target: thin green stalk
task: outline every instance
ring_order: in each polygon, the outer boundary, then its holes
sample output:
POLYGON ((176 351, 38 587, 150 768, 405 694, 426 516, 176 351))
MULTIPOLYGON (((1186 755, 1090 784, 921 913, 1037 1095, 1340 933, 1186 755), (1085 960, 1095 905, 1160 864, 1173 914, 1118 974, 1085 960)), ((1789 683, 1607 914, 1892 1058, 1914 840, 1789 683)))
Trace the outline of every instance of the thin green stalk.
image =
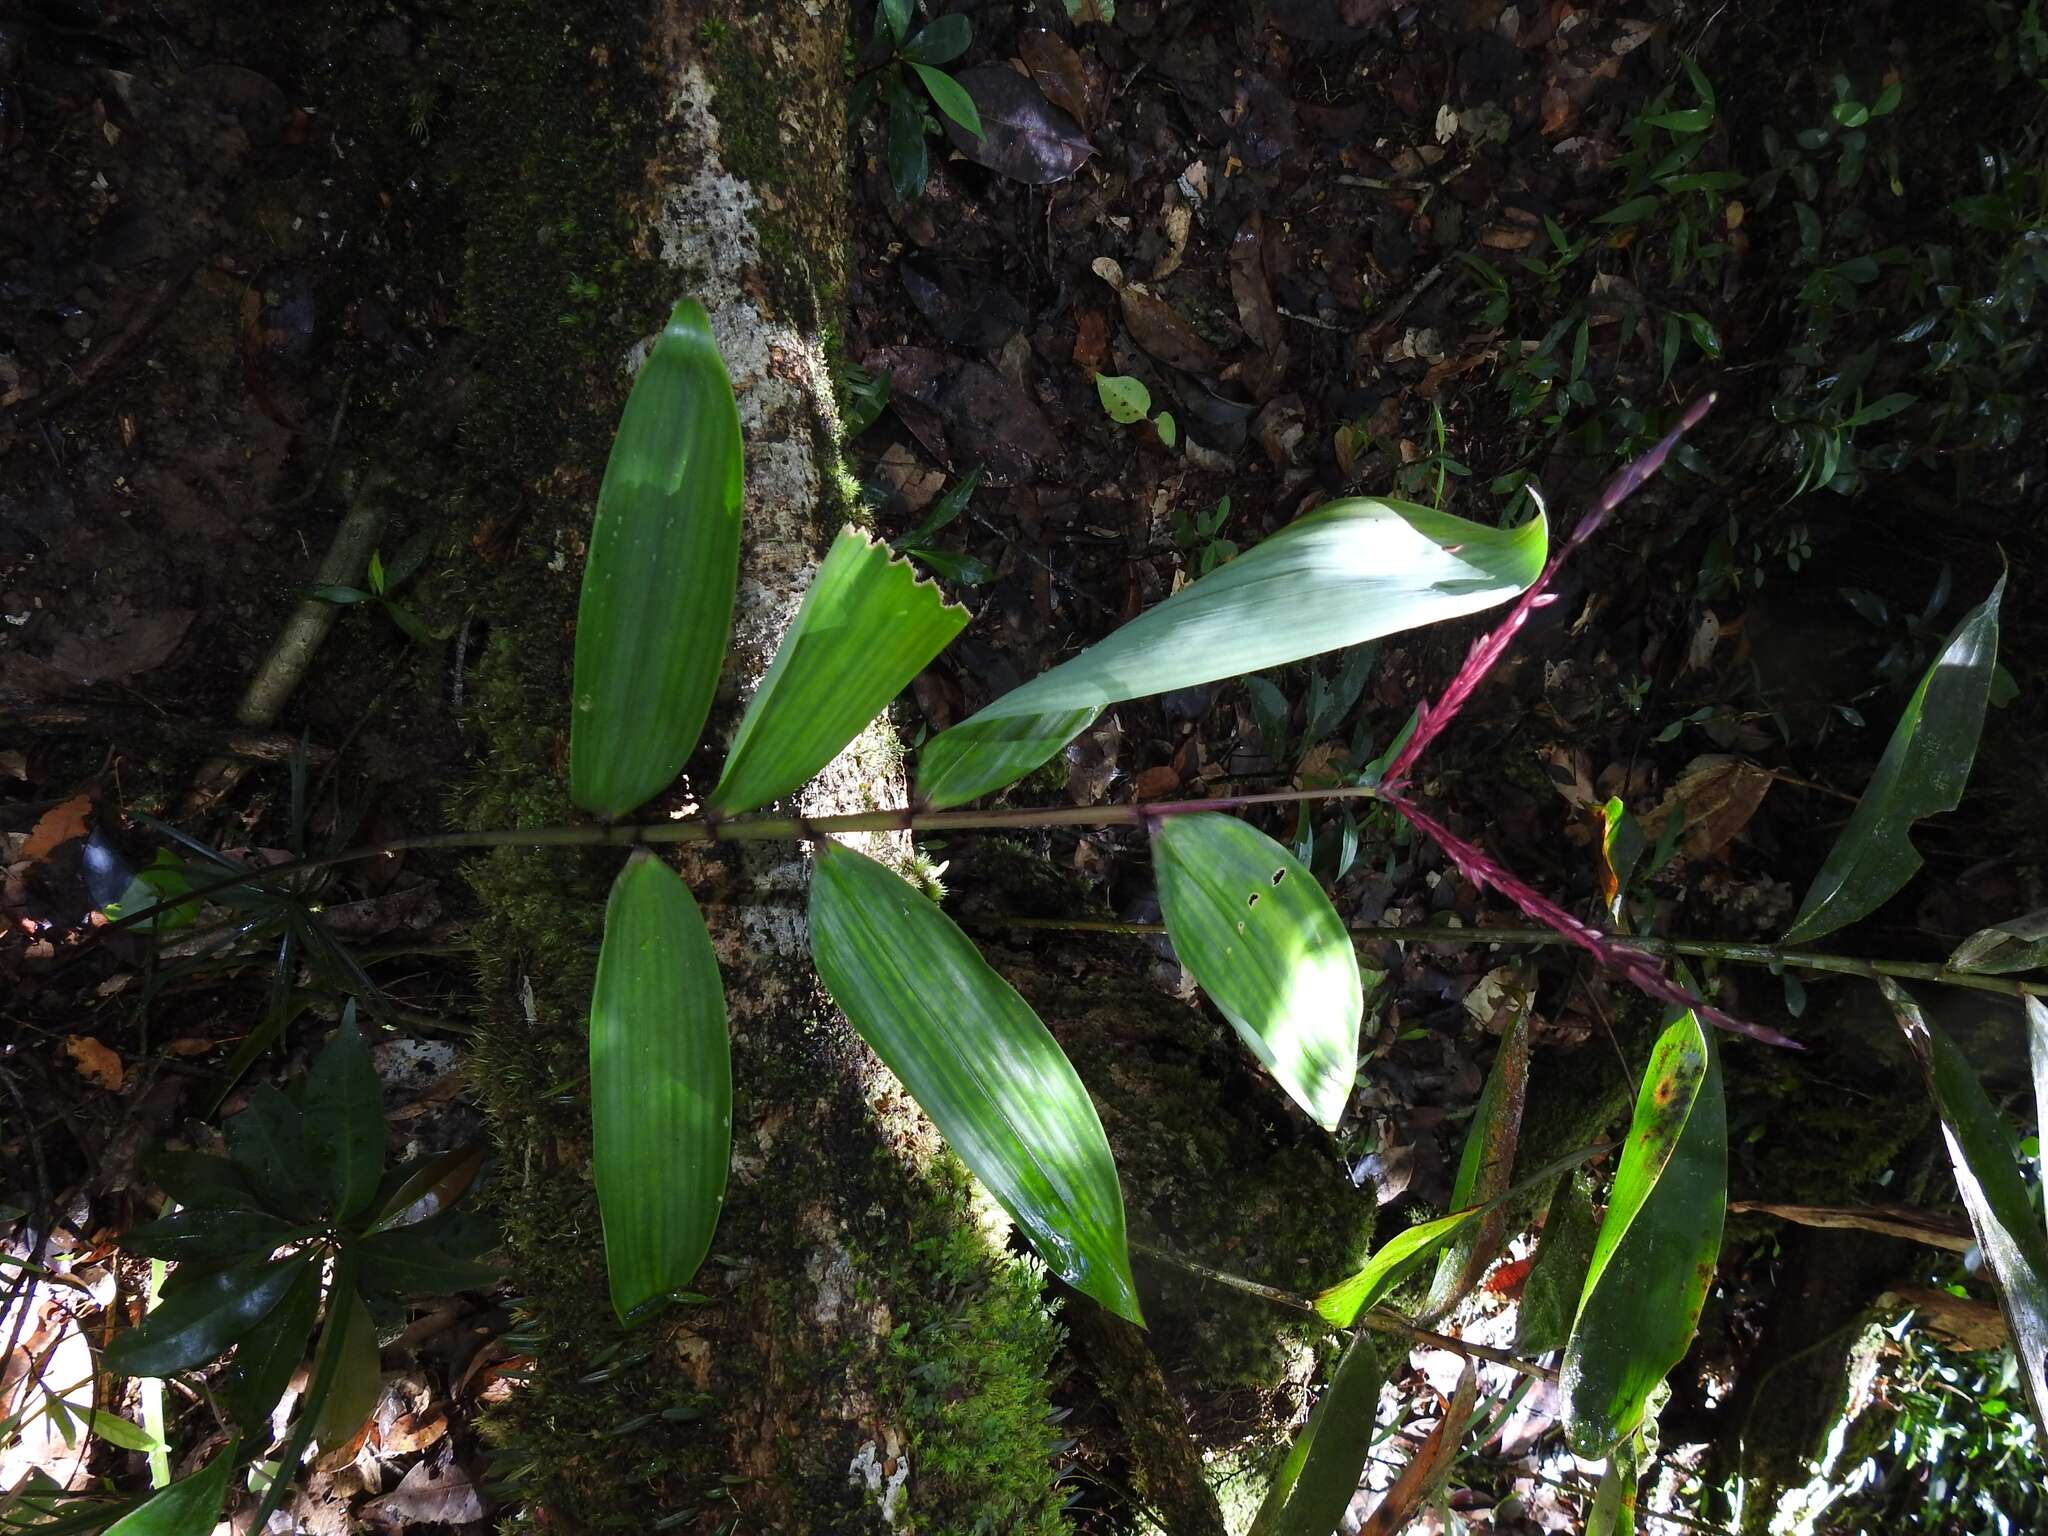
MULTIPOLYGON (((1376 1308, 1358 1317, 1358 1325, 1406 1339, 1416 1344, 1448 1350, 1469 1358, 1488 1361, 1542 1381, 1556 1382, 1556 1372, 1503 1351, 1419 1327, 1391 1313, 1376 1308)), ((1131 1242, 1132 1252, 1295 1312, 1317 1315, 1313 1301, 1202 1263, 1142 1241, 1131 1242)))
MULTIPOLYGON (((1908 979, 2017 997, 2048 996, 2048 982, 2021 981, 2010 977, 1956 972, 1936 962, 1871 960, 1775 946, 1702 939, 1666 939, 1630 935, 1615 941, 1650 954, 1706 958, 1771 968, 1789 967, 1820 973, 1908 979)), ((1350 924, 1353 934, 1386 940, 1464 945, 1479 943, 1557 946, 1573 941, 1548 928, 1450 928, 1427 925, 1382 925, 1350 924)), ((1056 919, 990 915, 970 920, 985 927, 1150 936, 1166 932, 1163 924, 1097 919, 1056 919)))
POLYGON ((1376 797, 1375 786, 1350 786, 1266 792, 1195 800, 1075 807, 934 811, 903 807, 820 817, 754 816, 726 818, 695 816, 653 823, 571 824, 415 835, 234 874, 159 899, 143 911, 105 923, 96 931, 103 934, 132 926, 172 908, 238 886, 270 884, 296 875, 403 852, 506 847, 631 847, 645 845, 696 845, 758 841, 817 841, 832 835, 900 831, 981 831, 1063 826, 1148 826, 1169 816, 1209 812, 1233 812, 1260 805, 1376 797))

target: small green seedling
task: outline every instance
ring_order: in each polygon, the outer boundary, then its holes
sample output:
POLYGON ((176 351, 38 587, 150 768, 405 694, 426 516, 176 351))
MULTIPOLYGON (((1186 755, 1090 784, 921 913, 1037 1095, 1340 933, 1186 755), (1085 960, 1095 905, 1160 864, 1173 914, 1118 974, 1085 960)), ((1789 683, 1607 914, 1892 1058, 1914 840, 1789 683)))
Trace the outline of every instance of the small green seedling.
POLYGON ((1151 397, 1145 383, 1132 376, 1113 376, 1096 373, 1094 377, 1101 404, 1112 420, 1122 425, 1128 425, 1149 417, 1163 444, 1172 449, 1177 443, 1177 425, 1171 413, 1163 410, 1154 415, 1151 411, 1151 397))
POLYGON ((977 463, 968 473, 939 497, 923 522, 894 542, 896 552, 931 570, 969 587, 981 585, 994 577, 994 568, 980 558, 938 548, 932 541, 938 532, 958 519, 965 511, 973 493, 985 475, 985 467, 977 463))
POLYGON ((426 622, 417 612, 389 595, 412 577, 422 564, 430 546, 427 537, 416 537, 403 546, 387 570, 379 551, 372 551, 367 568, 367 590, 347 585, 324 585, 313 588, 314 597, 343 607, 367 603, 380 607, 396 626, 415 642, 423 644, 445 641, 456 631, 453 625, 437 627, 426 622))
POLYGON ((1182 509, 1175 512, 1174 539, 1189 556, 1195 578, 1204 576, 1236 556, 1239 548, 1234 541, 1219 536, 1219 531, 1231 513, 1231 498, 1226 493, 1212 508, 1191 514, 1182 509))
POLYGON ((921 197, 929 171, 927 137, 940 129, 925 107, 926 99, 977 139, 986 137, 974 100, 955 78, 938 67, 962 56, 972 41, 973 26, 967 15, 950 14, 937 17, 913 36, 910 32, 912 0, 881 0, 876 13, 875 36, 888 50, 885 60, 857 81, 849 115, 860 117, 879 96, 887 108, 885 152, 893 190, 905 202, 921 197))

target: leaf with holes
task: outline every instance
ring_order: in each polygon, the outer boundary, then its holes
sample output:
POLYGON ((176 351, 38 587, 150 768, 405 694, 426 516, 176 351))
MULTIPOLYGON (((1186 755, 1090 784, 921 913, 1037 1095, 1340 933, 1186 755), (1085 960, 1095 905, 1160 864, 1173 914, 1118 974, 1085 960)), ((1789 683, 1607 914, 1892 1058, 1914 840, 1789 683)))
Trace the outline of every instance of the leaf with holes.
POLYGON ((836 539, 746 708, 709 807, 718 816, 745 813, 801 786, 827 765, 961 631, 968 615, 885 546, 849 526, 836 539))
POLYGON ((1243 675, 1379 637, 1493 607, 1523 592, 1541 571, 1548 543, 1541 516, 1512 530, 1487 527, 1411 503, 1359 498, 1321 507, 1187 586, 1084 652, 1003 696, 971 718, 934 738, 919 761, 918 796, 933 807, 953 806, 1020 778, 1066 744, 1055 728, 1065 721, 1086 721, 1111 703, 1243 675), (1027 762, 1026 743, 1043 754, 1027 762))
POLYGON ((1055 1274, 1131 1322, 1142 1322, 1128 1255, 1125 1214, 1114 1162, 1093 1104, 1066 1057, 1035 1013, 932 901, 875 860, 828 843, 812 876, 809 905, 813 952, 819 976, 841 1010, 944 1135, 952 1150, 1013 1218, 1055 1274))
POLYGON ((1313 875, 1281 845, 1236 817, 1204 813, 1165 817, 1152 830, 1154 865, 1166 928, 1175 952, 1247 1046, 1294 1100, 1325 1128, 1334 1131, 1354 1086, 1363 994, 1352 937, 1313 875))
POLYGON ((1912 879, 1922 861, 1909 836, 1914 822, 1959 805, 1976 753, 1996 663, 2000 608, 2005 582, 2002 576, 1987 599, 1962 620, 1917 686, 1861 799, 1828 855, 1785 936, 1786 943, 1805 943, 1873 912, 1912 879))
MULTIPOLYGON (((594 1182, 601 1216, 611 1301, 623 1323, 693 1280, 709 1247, 724 1199, 731 1148, 731 1068, 726 1006, 720 973, 701 911, 677 873, 643 849, 635 851, 615 879, 608 903, 591 1007, 589 1050, 594 1182)), ((399 1239, 422 1228, 401 1228, 371 1241, 384 1244, 394 1265, 404 1256, 399 1239)))
POLYGON ((1715 1272, 1726 1206, 1726 1117, 1715 1041, 1694 1013, 1687 1010, 1668 1023, 1656 1045, 1640 1091, 1565 1353, 1560 1383, 1568 1444, 1582 1457, 1602 1456, 1640 1425, 1650 1394, 1686 1353, 1715 1272))
POLYGON ((576 806, 603 816, 623 815, 673 782, 699 739, 719 676, 729 635, 739 562, 743 450, 731 383, 702 305, 688 300, 677 304, 630 392, 598 494, 577 614, 570 738, 570 793, 576 806))

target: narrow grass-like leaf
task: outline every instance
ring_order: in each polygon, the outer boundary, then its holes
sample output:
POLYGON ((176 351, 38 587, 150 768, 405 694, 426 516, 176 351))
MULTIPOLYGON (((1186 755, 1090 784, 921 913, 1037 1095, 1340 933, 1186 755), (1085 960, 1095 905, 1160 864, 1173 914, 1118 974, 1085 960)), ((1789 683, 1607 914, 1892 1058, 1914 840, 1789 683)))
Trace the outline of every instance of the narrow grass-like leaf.
POLYGON ((1478 1386, 1475 1362, 1468 1359, 1437 1425, 1411 1457, 1370 1517, 1360 1527, 1359 1536, 1399 1536, 1439 1492, 1456 1462, 1477 1403, 1478 1386))
MULTIPOLYGON (((1526 1095, 1529 1052, 1529 996, 1525 990, 1518 1001, 1513 1019, 1502 1038, 1466 1136, 1450 1202, 1455 1210, 1498 1201, 1510 1186, 1526 1095)), ((1441 1255, 1428 1298, 1418 1321, 1445 1317, 1478 1282, 1500 1248, 1505 1235, 1507 1208, 1496 1202, 1477 1219, 1454 1234, 1441 1255)))
POLYGON ((2048 909, 1994 924, 1973 934, 1956 949, 1947 962, 1948 968, 1959 972, 1990 974, 2010 974, 2048 967, 2048 909))
POLYGON ((1371 1335, 1361 1329, 1346 1346, 1329 1384, 1291 1447, 1246 1536, 1330 1536, 1356 1493, 1374 1437, 1377 1403, 1385 1372, 1371 1335))
POLYGON ((322 1172, 326 1193, 337 1216, 346 1221, 366 1210, 375 1198, 384 1163, 385 1128, 377 1076, 355 1018, 353 1000, 344 1009, 341 1023, 309 1070, 305 1096, 305 1122, 312 1159, 322 1172))
POLYGON ((216 1527, 232 1473, 237 1463, 240 1440, 235 1438, 201 1471, 169 1486, 107 1528, 103 1536, 210 1536, 216 1527))
MULTIPOLYGON (((920 764, 918 795, 931 806, 955 805, 992 787, 985 771, 932 772, 934 750, 956 732, 972 733, 992 720, 1066 715, 1073 719, 1116 702, 1254 672, 1414 627, 1477 612, 1515 597, 1541 573, 1547 547, 1547 527, 1540 517, 1512 531, 1483 526, 1408 502, 1355 498, 1319 508, 1178 592, 1081 654, 1003 696, 973 717, 935 738, 920 764)), ((1006 784, 1035 767, 1012 742, 1006 784)), ((1051 742, 1038 763, 1065 742, 1051 742)))
POLYGON ((116 1334, 101 1357, 106 1368, 126 1375, 163 1376, 211 1362, 257 1325, 282 1301, 312 1259, 304 1253, 280 1261, 257 1260, 217 1272, 166 1298, 136 1327, 116 1334))
POLYGON ((1712 1034, 1689 1010, 1665 1026, 1644 1078, 1569 1340, 1560 1377, 1567 1441, 1579 1456, 1600 1457, 1640 1425, 1650 1394, 1685 1354, 1715 1272, 1726 1207, 1726 1120, 1717 1052, 1712 1034))
POLYGON ((1561 1183, 1554 1194, 1535 1258, 1524 1284, 1517 1314, 1516 1350, 1523 1355, 1539 1355, 1563 1347, 1567 1342, 1590 1264, 1598 1226, 1590 1179, 1582 1173, 1561 1183))
MULTIPOLYGON (((1967 1060, 1949 1037, 1929 1022, 1902 987, 1887 977, 1879 981, 1917 1060, 1938 1112, 1955 1179, 1986 1263, 1998 1283, 2000 1303, 2037 1424, 2048 1426, 2048 1239, 2004 1121, 1988 1099, 1967 1060)), ((2029 997, 2027 1020, 2038 1095, 2043 1082, 2043 1060, 2048 1048, 2048 1010, 2029 997)))
POLYGON ((1812 941, 1874 911, 1910 880, 1923 863, 1909 836, 1915 821, 1958 806, 1976 753, 1996 663, 2000 608, 2005 582, 2002 576, 1987 599, 1961 621, 1914 691, 1864 793, 1828 855, 1785 936, 1787 944, 1812 941))
POLYGON ((728 640, 738 572, 743 464, 740 430, 729 378, 702 305, 686 300, 676 306, 630 392, 599 491, 579 600, 572 692, 570 786, 573 803, 598 815, 618 816, 656 795, 674 779, 698 741, 711 704, 728 640))
POLYGON ((802 785, 823 768, 961 631, 968 615, 887 548, 848 526, 834 542, 745 712, 708 808, 725 816, 750 811, 802 785))
POLYGON ((702 914, 678 874, 642 849, 621 869, 610 895, 592 1002, 589 1050, 595 1182, 602 1221, 612 1306, 622 1321, 689 1284, 708 1250, 723 1202, 730 1158, 731 1070, 726 1006, 719 970, 702 914))
POLYGON ((932 901, 879 863, 844 847, 828 845, 813 874, 809 906, 813 951, 819 975, 837 1005, 942 1132, 955 1153, 1013 1218, 1055 1274, 1134 1324, 1142 1322, 1128 1254, 1124 1206, 1113 1160, 1095 1108, 1065 1055, 1035 1013, 932 901))
POLYGON ((1166 817, 1152 831, 1154 866, 1165 924, 1175 952, 1255 1056, 1298 1104, 1326 1129, 1334 1131, 1354 1086, 1363 995, 1353 939, 1314 876, 1284 847, 1237 817, 1204 813, 1166 817))

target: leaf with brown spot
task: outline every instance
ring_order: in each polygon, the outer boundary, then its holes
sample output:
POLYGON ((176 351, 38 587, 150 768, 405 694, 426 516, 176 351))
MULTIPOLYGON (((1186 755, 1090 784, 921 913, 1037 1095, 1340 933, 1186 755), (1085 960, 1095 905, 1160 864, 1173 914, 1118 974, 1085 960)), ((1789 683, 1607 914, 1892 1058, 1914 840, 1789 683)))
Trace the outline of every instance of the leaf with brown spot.
POLYGON ((56 847, 75 838, 85 836, 89 831, 92 802, 90 795, 80 794, 44 813, 36 822, 18 852, 17 858, 24 862, 34 863, 46 858, 56 847))
POLYGON ((90 1036, 76 1035, 65 1038, 65 1048, 80 1076, 99 1087, 116 1092, 122 1088, 126 1070, 118 1053, 90 1036))
MULTIPOLYGON (((1450 1203, 1453 1210, 1495 1202, 1511 1184, 1526 1096, 1530 1041, 1530 991, 1524 988, 1502 1039, 1474 1114, 1461 1156, 1450 1203)), ((1505 1237, 1508 1209, 1503 1201, 1460 1229, 1442 1252, 1427 1300, 1416 1321, 1426 1324, 1446 1316, 1470 1292, 1498 1252, 1505 1237)))
POLYGON ((1721 754, 1707 754, 1690 761, 1659 805, 1642 817, 1643 837, 1653 846, 1661 839, 1668 818, 1675 813, 1683 815, 1681 848, 1689 857, 1704 857, 1721 849, 1747 826, 1773 783, 1771 773, 1743 759, 1721 754))

